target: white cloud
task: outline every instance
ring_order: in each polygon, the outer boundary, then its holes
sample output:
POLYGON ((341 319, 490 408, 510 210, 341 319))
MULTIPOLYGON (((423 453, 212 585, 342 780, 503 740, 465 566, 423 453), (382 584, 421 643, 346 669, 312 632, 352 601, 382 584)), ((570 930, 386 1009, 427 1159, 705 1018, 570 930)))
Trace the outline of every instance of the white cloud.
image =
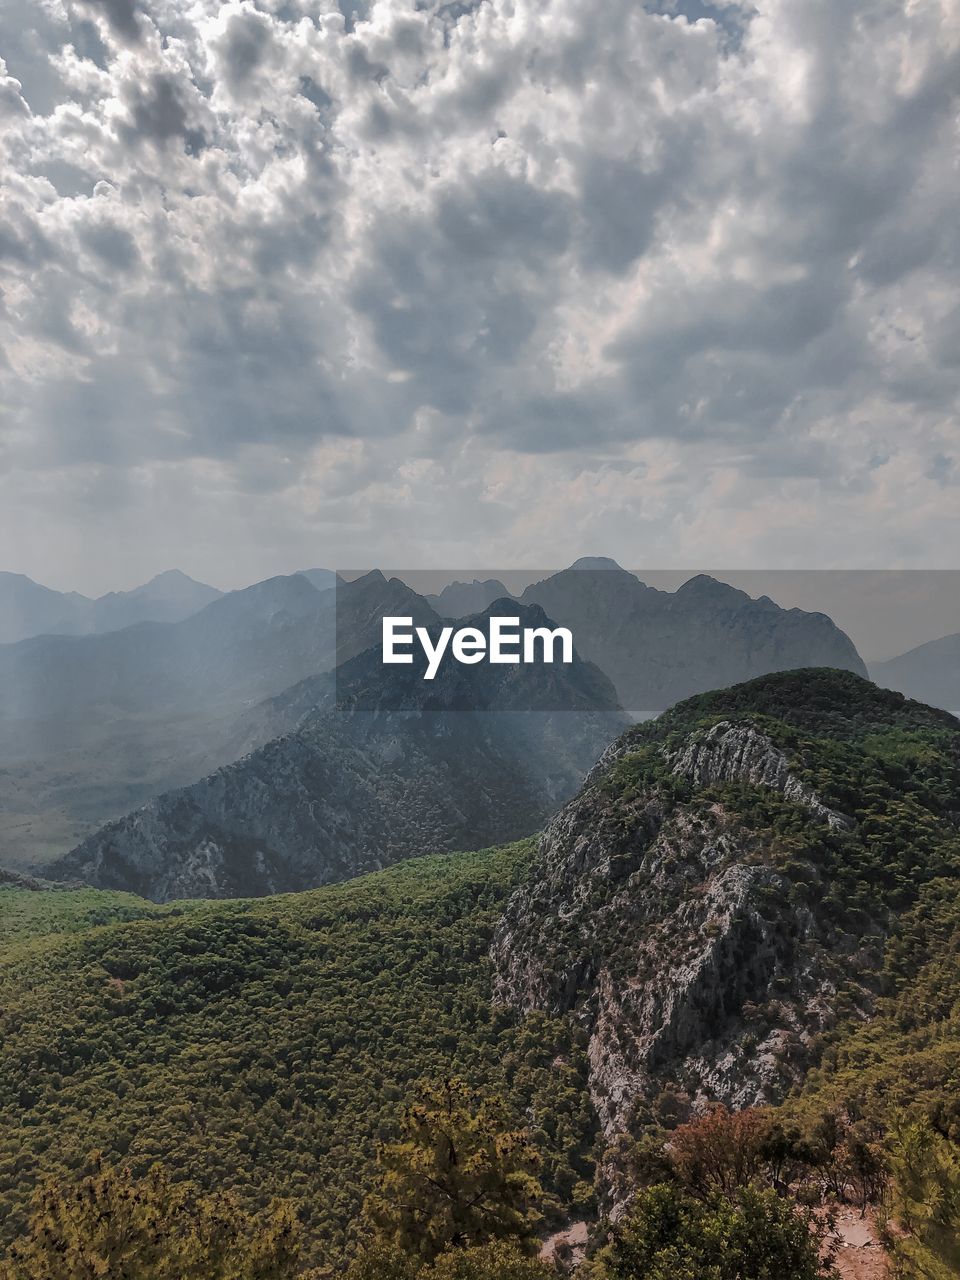
POLYGON ((178 563, 227 581, 311 561, 551 562, 595 549, 627 560, 760 562, 945 563, 957 505, 958 248, 955 216, 960 10, 955 0, 767 0, 754 6, 612 1, 600 10, 573 0, 493 0, 457 5, 391 0, 339 8, 329 0, 3 0, 0 163, 7 175, 0 218, 1 324, 0 530, 5 566, 80 585, 109 586, 121 569, 178 563))

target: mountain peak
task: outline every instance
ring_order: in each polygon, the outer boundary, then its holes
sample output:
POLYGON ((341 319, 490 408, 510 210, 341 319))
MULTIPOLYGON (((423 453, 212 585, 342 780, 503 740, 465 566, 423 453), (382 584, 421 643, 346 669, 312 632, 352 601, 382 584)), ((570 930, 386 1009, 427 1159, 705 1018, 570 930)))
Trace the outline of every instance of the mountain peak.
POLYGON ((146 586, 167 582, 171 583, 178 582, 197 583, 194 579, 178 568, 172 568, 155 574, 148 582, 146 586))
POLYGON ((700 573, 690 578, 679 587, 675 593, 675 598, 682 600, 710 601, 718 603, 737 604, 749 603, 751 599, 747 593, 704 573, 700 573))
POLYGON ((601 556, 584 556, 576 560, 568 569, 575 570, 614 570, 622 573, 626 571, 612 558, 601 556))

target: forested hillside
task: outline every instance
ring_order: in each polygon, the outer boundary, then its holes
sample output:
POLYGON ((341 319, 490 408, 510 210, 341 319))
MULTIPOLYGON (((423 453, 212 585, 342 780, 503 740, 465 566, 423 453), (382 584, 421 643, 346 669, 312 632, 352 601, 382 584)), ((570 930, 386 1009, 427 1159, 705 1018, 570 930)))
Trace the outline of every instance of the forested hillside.
POLYGON ((159 910, 143 902, 144 919, 73 932, 79 917, 101 901, 100 919, 130 912, 129 899, 86 892, 39 894, 0 888, 0 918, 15 926, 0 950, 0 1227, 7 1244, 24 1227, 31 1190, 44 1172, 78 1173, 95 1147, 142 1173, 158 1158, 178 1177, 236 1191, 247 1207, 265 1206, 272 1196, 290 1197, 302 1215, 313 1261, 336 1256, 345 1243, 370 1181, 377 1139, 388 1134, 414 1081, 455 1071, 503 1093, 517 1122, 531 1121, 546 1158, 544 1184, 564 1205, 590 1197, 594 1127, 586 1094, 582 1037, 563 1019, 523 1020, 491 1006, 488 951, 493 925, 529 856, 529 845, 495 851, 424 859, 343 886, 268 900, 159 910), (48 936, 23 940, 26 919, 42 898, 48 936))
POLYGON ((4 1247, 25 1231, 35 1254, 81 1185, 80 1204, 111 1204, 135 1184, 159 1212, 236 1222, 236 1232, 300 1233, 283 1266, 238 1276, 305 1276, 318 1266, 354 1280, 535 1280, 578 1262, 581 1280, 670 1280, 679 1275, 734 1280, 832 1277, 832 1207, 865 1213, 883 1275, 940 1280, 956 1277, 960 1192, 960 723, 846 673, 805 670, 698 697, 622 737, 536 844, 422 858, 334 887, 253 901, 153 904, 120 894, 0 887, 0 1213, 4 1247), (452 1132, 489 1164, 489 1219, 461 1231, 427 1188, 452 1132), (589 1243, 556 1245, 548 1266, 529 1258, 541 1239, 576 1221, 589 1243), (82 1182, 92 1148, 106 1163, 82 1182), (44 1177, 42 1212, 29 1207, 44 1177))

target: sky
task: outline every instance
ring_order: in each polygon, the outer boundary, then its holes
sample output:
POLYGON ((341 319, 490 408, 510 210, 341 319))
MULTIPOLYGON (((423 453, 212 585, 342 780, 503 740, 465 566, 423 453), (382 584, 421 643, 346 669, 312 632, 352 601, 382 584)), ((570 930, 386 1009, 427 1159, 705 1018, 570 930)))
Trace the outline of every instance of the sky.
POLYGON ((225 588, 312 564, 561 565, 587 553, 666 568, 712 563, 737 568, 957 568, 960 543, 960 172, 960 0, 762 0, 755 4, 614 0, 377 0, 0 0, 0 568, 91 593, 131 586, 172 565, 225 588))

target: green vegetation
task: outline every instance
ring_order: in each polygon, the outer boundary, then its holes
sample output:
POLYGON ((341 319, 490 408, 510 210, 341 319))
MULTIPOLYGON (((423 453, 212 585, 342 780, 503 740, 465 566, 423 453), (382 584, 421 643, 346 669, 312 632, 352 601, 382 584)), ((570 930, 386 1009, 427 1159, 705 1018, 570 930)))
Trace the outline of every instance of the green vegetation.
MULTIPOLYGON (((125 894, 0 887, 0 1258, 0 1280, 65 1280, 86 1275, 139 1280, 280 1280, 348 1275, 349 1280, 540 1280, 554 1273, 534 1256, 534 1236, 569 1216, 592 1218, 597 1130, 586 1090, 585 1034, 577 1022, 540 1013, 521 1018, 491 1003, 490 942, 509 895, 528 875, 532 844, 419 859, 340 886, 257 901, 155 905, 125 894)), ((960 1226, 960 727, 950 718, 842 674, 799 672, 696 698, 632 733, 631 747, 601 783, 591 821, 622 824, 611 865, 588 886, 583 946, 600 950, 614 981, 634 975, 601 930, 612 887, 634 871, 649 807, 676 808, 737 825, 738 855, 776 866, 769 891, 790 904, 824 953, 828 987, 857 976, 870 999, 835 1006, 846 1019, 810 1047, 817 1064, 782 1106, 694 1116, 682 1080, 637 1103, 634 1128, 602 1156, 611 1181, 640 1188, 632 1210, 615 1230, 599 1223, 583 1280, 821 1280, 832 1272, 817 1222, 800 1206, 831 1197, 884 1206, 891 1253, 902 1280, 945 1280, 958 1274, 960 1226), (789 755, 795 773, 856 825, 837 831, 763 787, 729 785, 698 792, 671 773, 661 748, 727 717, 755 724, 789 755)), ((743 1013, 763 1029, 783 1018, 774 995, 743 1013)), ((555 962, 557 982, 566 982, 576 939, 565 938, 555 962)), ((620 946, 635 953, 638 922, 614 920, 620 946)))
POLYGON ((841 1027, 824 1045, 821 1060, 808 1074, 799 1097, 786 1104, 795 1115, 809 1114, 813 1108, 837 1107, 854 1118, 889 1124, 891 1116, 901 1111, 913 1119, 925 1118, 943 1138, 960 1145, 960 882, 940 880, 924 887, 915 906, 901 917, 887 947, 885 973, 888 991, 871 1020, 841 1027))
POLYGON ((658 718, 633 731, 637 739, 676 737, 688 732, 698 724, 708 725, 724 719, 765 718, 770 722, 788 725, 796 733, 842 742, 861 741, 873 733, 884 734, 894 725, 905 731, 957 733, 957 720, 948 713, 905 698, 902 694, 880 688, 850 672, 824 668, 816 668, 766 675, 750 681, 698 695, 678 703, 658 718))
POLYGON ((378 1144, 396 1137, 403 1108, 416 1081, 454 1075, 502 1095, 507 1114, 528 1127, 539 1150, 548 1215, 559 1203, 589 1204, 594 1123, 585 1090, 584 1037, 564 1021, 539 1015, 522 1021, 491 1005, 487 954, 494 923, 529 859, 529 844, 499 850, 419 859, 348 884, 256 902, 216 903, 71 934, 62 931, 77 917, 77 899, 49 894, 55 932, 42 947, 31 940, 0 951, 0 1227, 5 1243, 26 1229, 31 1191, 45 1175, 78 1178, 94 1147, 142 1177, 155 1161, 162 1160, 172 1180, 230 1192, 247 1213, 261 1212, 276 1197, 292 1202, 305 1228, 305 1261, 318 1263, 342 1253, 372 1182, 378 1144))
POLYGON ((942 1139, 926 1119, 897 1126, 891 1141, 892 1198, 890 1218, 896 1229, 890 1231, 890 1244, 897 1274, 905 1280, 951 1280, 960 1274, 960 1158, 956 1148, 942 1139))
POLYGON ((31 938, 47 937, 61 933, 77 933, 97 926, 128 921, 151 919, 170 914, 182 914, 184 907, 159 906, 127 893, 98 891, 93 889, 61 890, 50 889, 36 890, 0 885, 0 956, 8 948, 31 938))
POLYGON ((274 1280, 291 1280, 299 1273, 299 1227, 288 1208, 278 1205, 256 1219, 244 1213, 235 1197, 221 1193, 202 1197, 189 1185, 174 1186, 159 1164, 136 1182, 127 1169, 108 1168, 97 1155, 89 1172, 76 1187, 47 1179, 37 1193, 27 1234, 11 1246, 6 1262, 0 1261, 0 1280, 274 1280))
POLYGON ((689 699, 631 733, 631 750, 617 762, 601 785, 612 796, 628 800, 653 786, 667 805, 692 804, 703 813, 719 802, 755 835, 758 855, 794 881, 797 894, 825 901, 837 923, 856 933, 874 933, 890 912, 910 908, 923 885, 937 878, 960 876, 960 837, 955 818, 960 785, 960 725, 952 716, 878 688, 850 673, 814 670, 770 676, 689 699), (796 776, 815 791, 824 804, 854 820, 853 829, 827 831, 822 821, 765 787, 731 783, 695 791, 685 779, 674 777, 663 753, 679 747, 689 734, 728 719, 753 726, 786 752, 796 776))
POLYGON ((828 1256, 821 1258, 821 1249, 827 1234, 827 1226, 772 1190, 743 1186, 730 1195, 714 1193, 702 1201, 675 1184, 660 1184, 640 1192, 626 1221, 615 1231, 611 1245, 604 1251, 600 1267, 593 1273, 597 1280, 793 1280, 825 1280, 838 1274, 828 1256))
POLYGON ((460 1080, 450 1078, 437 1085, 423 1085, 404 1112, 401 1141, 385 1145, 379 1152, 380 1185, 365 1207, 365 1216, 379 1240, 423 1262, 432 1263, 449 1248, 472 1248, 500 1239, 532 1243, 539 1218, 537 1207, 544 1195, 537 1177, 539 1156, 526 1129, 510 1129, 502 1105, 477 1093, 460 1080))
POLYGON ((544 1191, 536 1177, 541 1160, 527 1129, 512 1129, 501 1099, 473 1090, 459 1078, 421 1085, 405 1110, 400 1141, 385 1144, 378 1153, 378 1184, 364 1206, 361 1246, 347 1270, 347 1280, 525 1280, 537 1280, 551 1273, 533 1259, 544 1191))

